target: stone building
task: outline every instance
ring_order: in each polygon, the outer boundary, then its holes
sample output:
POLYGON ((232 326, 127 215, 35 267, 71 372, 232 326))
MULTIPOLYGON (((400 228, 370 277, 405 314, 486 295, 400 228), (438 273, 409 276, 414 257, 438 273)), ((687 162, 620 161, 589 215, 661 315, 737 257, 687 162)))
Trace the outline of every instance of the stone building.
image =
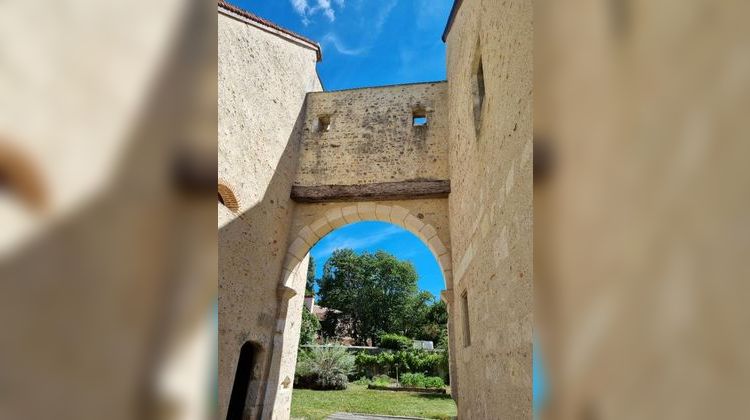
POLYGON ((228 4, 219 1, 219 401, 221 418, 289 418, 309 250, 319 239, 340 226, 362 220, 379 220, 399 225, 421 238, 434 254, 442 270, 446 287, 440 296, 448 304, 451 384, 461 419, 531 418, 532 300, 532 58, 532 2, 501 5, 494 1, 468 0, 455 2, 442 39, 447 43, 447 81, 354 89, 325 93, 314 68, 323 55, 318 44, 228 4))

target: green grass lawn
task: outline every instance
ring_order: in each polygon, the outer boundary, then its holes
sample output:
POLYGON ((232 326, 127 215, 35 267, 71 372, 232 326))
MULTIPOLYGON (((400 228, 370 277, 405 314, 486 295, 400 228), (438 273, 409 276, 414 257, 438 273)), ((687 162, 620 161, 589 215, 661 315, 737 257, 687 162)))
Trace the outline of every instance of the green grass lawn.
POLYGON ((429 394, 423 394, 403 392, 368 390, 366 386, 350 383, 345 391, 319 391, 303 389, 294 389, 293 394, 291 413, 291 418, 303 418, 309 420, 325 419, 328 415, 339 412, 393 415, 446 419, 456 416, 456 407, 449 395, 429 394))

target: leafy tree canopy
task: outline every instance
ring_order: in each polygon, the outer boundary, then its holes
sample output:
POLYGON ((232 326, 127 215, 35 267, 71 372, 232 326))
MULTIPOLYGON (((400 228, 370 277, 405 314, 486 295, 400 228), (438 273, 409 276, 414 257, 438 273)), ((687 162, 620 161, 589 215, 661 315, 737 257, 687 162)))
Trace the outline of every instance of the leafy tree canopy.
POLYGON ((319 286, 318 295, 320 305, 337 311, 328 313, 322 324, 322 333, 328 337, 350 336, 359 344, 365 344, 368 337, 377 343, 379 336, 384 333, 400 334, 408 337, 438 341, 447 321, 444 303, 437 301, 430 292, 418 291, 417 284, 418 277, 414 267, 409 261, 402 261, 384 251, 358 254, 350 249, 341 249, 334 252, 324 265, 322 278, 318 282, 319 286), (436 322, 443 322, 442 326, 436 322))
POLYGON ((315 274, 316 268, 315 260, 312 255, 310 255, 307 273, 305 295, 314 295, 315 274))

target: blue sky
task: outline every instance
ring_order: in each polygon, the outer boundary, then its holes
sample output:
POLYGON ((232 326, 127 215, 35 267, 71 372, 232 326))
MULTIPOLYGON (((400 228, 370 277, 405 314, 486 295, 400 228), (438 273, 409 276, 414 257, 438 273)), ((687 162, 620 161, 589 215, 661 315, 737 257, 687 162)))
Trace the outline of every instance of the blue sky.
POLYGON ((320 43, 323 51, 323 61, 318 64, 318 71, 326 91, 369 86, 445 80, 445 47, 441 38, 452 4, 451 0, 228 0, 233 4, 320 43))
POLYGON ((441 290, 445 289, 443 277, 437 262, 429 249, 419 238, 401 227, 386 222, 360 222, 347 225, 333 231, 320 240, 311 250, 311 255, 316 259, 316 277, 321 278, 324 263, 336 249, 345 248, 351 248, 358 252, 383 250, 395 255, 400 259, 411 261, 414 265, 418 274, 418 285, 420 289, 430 291, 437 299, 441 290))

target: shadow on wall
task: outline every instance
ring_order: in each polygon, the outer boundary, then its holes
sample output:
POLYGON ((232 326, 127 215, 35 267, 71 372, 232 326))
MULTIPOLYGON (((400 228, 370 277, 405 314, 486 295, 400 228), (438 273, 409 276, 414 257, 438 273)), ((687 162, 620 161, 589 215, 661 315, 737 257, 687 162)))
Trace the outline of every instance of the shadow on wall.
MULTIPOLYGON (((244 402, 244 412, 250 414, 250 418, 259 418, 262 412, 265 390, 263 386, 270 373, 274 334, 278 310, 277 291, 281 281, 281 269, 288 245, 288 240, 294 205, 290 197, 292 184, 296 170, 300 134, 304 123, 304 103, 285 148, 269 182, 263 197, 253 206, 239 214, 234 214, 232 220, 220 228, 218 233, 219 301, 219 396, 220 418, 224 418, 238 373, 237 367, 242 346, 249 342, 255 343, 257 353, 247 386, 247 397, 244 402)), ((238 206, 246 205, 241 194, 237 194, 238 206)), ((243 180, 223 180, 227 183, 238 182, 243 180)))

